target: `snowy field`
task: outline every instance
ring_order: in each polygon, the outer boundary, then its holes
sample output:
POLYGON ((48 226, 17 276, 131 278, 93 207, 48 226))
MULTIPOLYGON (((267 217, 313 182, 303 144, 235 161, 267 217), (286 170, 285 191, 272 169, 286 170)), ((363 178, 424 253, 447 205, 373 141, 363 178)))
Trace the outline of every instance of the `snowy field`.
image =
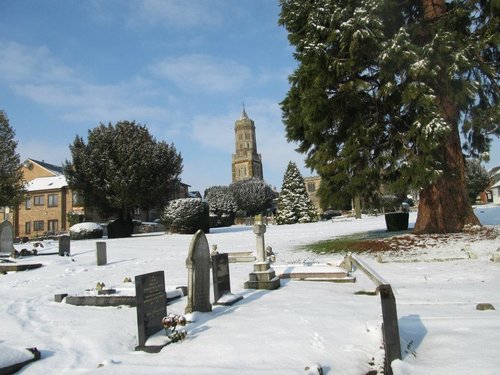
MULTIPOLYGON (((26 374, 312 374, 315 365, 321 365, 325 374, 360 375, 381 372, 383 361, 380 296, 356 295, 356 291, 374 291, 374 284, 360 271, 354 272, 356 283, 338 283, 282 280, 280 289, 273 291, 245 290, 243 286, 253 268, 251 263, 230 264, 232 292, 244 296, 243 300, 230 307, 214 306, 213 311, 196 315, 196 321, 186 326, 189 335, 185 341, 169 345, 156 355, 134 351, 137 341, 136 309, 128 307, 80 307, 54 301, 54 293, 84 294, 100 281, 122 293, 133 292, 133 284, 123 282, 128 277, 164 269, 167 289, 187 284, 186 258, 192 235, 151 234, 125 239, 107 240, 107 266, 96 266, 95 240, 71 242, 71 258, 54 255, 25 258, 24 262, 42 262, 43 268, 0 276, 0 367, 13 359, 12 348, 38 347, 43 357, 19 372, 26 374)), ((365 254, 361 257, 392 285, 396 297, 403 359, 393 364, 394 374, 499 374, 500 367, 500 263, 490 262, 491 255, 500 247, 500 239, 469 242, 461 237, 442 242, 434 247, 421 247, 402 252, 385 252, 380 263, 375 254, 365 254), (477 303, 492 303, 497 310, 476 311, 477 303)), ((342 255, 317 255, 298 249, 300 245, 351 233, 385 229, 384 217, 380 216, 281 226, 267 226, 266 242, 277 254, 277 265, 294 263, 324 264, 328 261, 341 262, 342 255)), ((255 250, 255 237, 250 226, 214 229, 207 236, 210 246, 217 244, 219 252, 255 250)), ((500 230, 500 207, 481 207, 476 212, 482 223, 500 230)), ((168 312, 184 314, 186 297, 169 304, 168 312)), ((47 242, 44 251, 57 251, 55 243, 47 242)))

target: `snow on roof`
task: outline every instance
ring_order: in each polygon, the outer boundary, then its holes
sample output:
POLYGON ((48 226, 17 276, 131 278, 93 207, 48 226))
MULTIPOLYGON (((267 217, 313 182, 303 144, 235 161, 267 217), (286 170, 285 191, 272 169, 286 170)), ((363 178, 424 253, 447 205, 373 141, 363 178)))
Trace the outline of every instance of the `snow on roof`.
POLYGON ((56 189, 60 189, 68 185, 65 176, 55 176, 53 177, 40 177, 33 180, 28 183, 26 187, 27 191, 51 190, 56 189))

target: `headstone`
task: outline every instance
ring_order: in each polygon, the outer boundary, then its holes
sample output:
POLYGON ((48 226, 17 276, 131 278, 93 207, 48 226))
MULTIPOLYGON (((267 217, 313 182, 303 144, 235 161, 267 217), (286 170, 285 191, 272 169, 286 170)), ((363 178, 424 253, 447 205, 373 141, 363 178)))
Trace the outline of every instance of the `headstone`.
POLYGON ((214 295, 214 304, 231 305, 244 298, 241 296, 231 294, 229 266, 229 258, 227 253, 223 253, 221 254, 214 254, 211 256, 212 268, 213 281, 214 295))
POLYGON ((98 241, 100 242, 96 242, 96 250, 97 266, 106 265, 107 263, 107 257, 106 242, 98 241))
POLYGON ((154 353, 160 351, 164 345, 146 345, 149 337, 157 333, 163 329, 162 320, 166 315, 167 311, 166 304, 167 302, 166 297, 164 275, 164 270, 140 275, 135 277, 135 283, 137 307, 138 341, 138 346, 134 349, 154 353))
POLYGON ((63 235, 59 237, 59 255, 62 256, 69 256, 70 254, 70 236, 68 235, 63 235))
POLYGON ((5 253, 9 254, 14 250, 13 241, 13 228, 12 224, 8 221, 3 221, 0 225, 0 253, 5 253))
POLYGON ((188 271, 188 301, 185 312, 190 313, 194 311, 205 312, 209 312, 213 310, 210 301, 210 257, 209 244, 203 231, 198 230, 193 237, 191 241, 188 256, 186 260, 186 264, 188 271))

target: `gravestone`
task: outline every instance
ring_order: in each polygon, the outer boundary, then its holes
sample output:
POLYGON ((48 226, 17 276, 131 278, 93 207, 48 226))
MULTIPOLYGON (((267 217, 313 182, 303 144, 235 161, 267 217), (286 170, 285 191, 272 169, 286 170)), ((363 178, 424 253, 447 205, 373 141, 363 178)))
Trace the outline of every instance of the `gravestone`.
POLYGON ((383 334, 384 346, 386 354, 385 359, 385 367, 387 375, 392 375, 392 369, 391 365, 392 361, 403 358, 401 356, 399 329, 396 304, 395 298, 390 284, 383 284, 378 286, 381 299, 383 322, 382 330, 383 334))
POLYGON ((13 228, 12 224, 8 221, 3 221, 0 225, 0 253, 5 253, 10 254, 14 250, 13 241, 13 228))
POLYGON ((164 275, 164 270, 140 275, 135 277, 135 283, 137 307, 138 341, 138 346, 134 349, 137 351, 144 351, 152 353, 158 352, 166 345, 146 345, 149 337, 163 330, 162 320, 166 315, 167 311, 166 304, 167 302, 166 297, 164 275))
POLYGON ((106 242, 96 242, 96 258, 97 266, 106 265, 107 263, 107 257, 106 242))
POLYGON ((220 254, 213 254, 211 257, 212 273, 213 277, 214 299, 214 304, 227 305, 225 306, 231 305, 242 299, 242 296, 234 295, 231 292, 230 280, 229 265, 229 258, 227 253, 220 254))
POLYGON ((208 242, 204 233, 202 230, 198 230, 193 237, 191 241, 186 264, 188 271, 188 302, 184 313, 190 313, 194 311, 205 312, 209 312, 213 310, 210 301, 210 254, 208 242))
POLYGON ((257 215, 254 222, 253 231, 256 236, 256 248, 257 260, 254 264, 254 272, 249 274, 249 280, 244 283, 244 287, 247 289, 262 289, 273 290, 280 287, 280 279, 276 275, 274 270, 270 266, 270 262, 266 256, 266 252, 264 234, 266 231, 266 226, 263 221, 262 215, 257 215))
POLYGON ((63 235, 59 237, 59 256, 69 256, 70 254, 70 236, 68 235, 63 235))

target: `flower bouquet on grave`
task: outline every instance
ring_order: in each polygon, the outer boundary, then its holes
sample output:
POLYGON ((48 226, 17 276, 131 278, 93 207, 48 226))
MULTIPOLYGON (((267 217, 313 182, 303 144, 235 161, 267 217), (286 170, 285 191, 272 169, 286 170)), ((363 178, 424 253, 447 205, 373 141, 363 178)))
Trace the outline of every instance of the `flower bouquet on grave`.
POLYGON ((178 329, 178 327, 184 327, 186 324, 186 319, 184 316, 173 314, 172 313, 162 319, 162 324, 165 329, 167 337, 173 342, 178 342, 183 340, 187 335, 186 329, 178 329))

